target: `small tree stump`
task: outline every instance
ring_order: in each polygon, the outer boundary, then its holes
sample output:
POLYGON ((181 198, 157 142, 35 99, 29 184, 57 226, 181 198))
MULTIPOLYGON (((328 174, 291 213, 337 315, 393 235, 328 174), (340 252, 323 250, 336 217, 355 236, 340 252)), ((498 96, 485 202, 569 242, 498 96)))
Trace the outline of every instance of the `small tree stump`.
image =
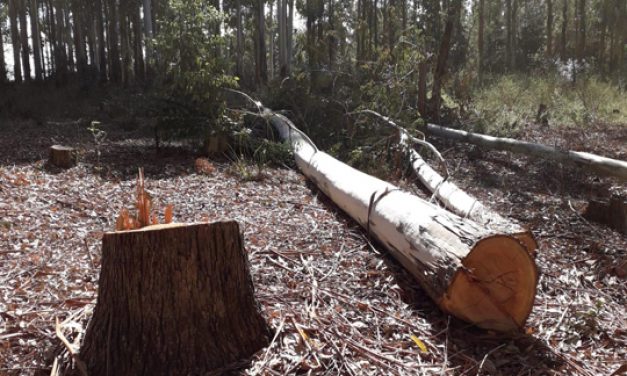
POLYGON ((76 165, 76 154, 73 148, 60 145, 52 145, 49 150, 49 164, 57 167, 64 168, 70 168, 76 165))
POLYGON ((270 332, 255 301, 248 263, 237 222, 230 221, 207 224, 182 225, 178 224, 149 226, 140 230, 104 234, 98 299, 80 354, 90 376, 119 375, 197 375, 220 371, 241 363, 269 343, 270 332))
POLYGON ((223 156, 224 154, 228 152, 231 146, 231 142, 229 136, 225 134, 217 133, 207 137, 203 144, 203 154, 209 157, 223 156))
POLYGON ((606 202, 594 200, 590 201, 583 214, 586 219, 606 225, 623 234, 627 234, 627 196, 620 193, 611 194, 610 200, 606 202))

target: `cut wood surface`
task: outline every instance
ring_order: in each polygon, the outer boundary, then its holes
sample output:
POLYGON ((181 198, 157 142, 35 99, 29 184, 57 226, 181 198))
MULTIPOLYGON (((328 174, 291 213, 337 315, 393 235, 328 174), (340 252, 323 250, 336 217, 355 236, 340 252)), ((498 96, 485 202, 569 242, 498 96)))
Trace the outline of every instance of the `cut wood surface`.
POLYGON ((436 151, 436 155, 441 165, 444 165, 444 177, 431 167, 413 147, 417 140, 421 145, 427 144, 430 150, 436 150, 433 146, 423 141, 414 139, 406 129, 396 124, 393 120, 374 111, 366 110, 361 112, 374 115, 393 127, 399 132, 399 144, 408 156, 414 172, 419 180, 447 209, 464 218, 469 218, 483 225, 505 234, 509 234, 520 240, 531 254, 535 253, 537 245, 532 233, 513 220, 504 218, 496 212, 492 210, 448 180, 448 171, 441 155, 436 151))
POLYGON ((74 149, 70 147, 59 145, 52 145, 49 150, 49 158, 48 162, 52 165, 61 168, 69 168, 73 167, 76 163, 76 154, 74 149))
POLYGON ((533 306, 537 280, 537 270, 534 262, 522 243, 512 236, 495 233, 471 220, 462 218, 399 189, 393 185, 361 172, 318 150, 315 145, 284 116, 267 111, 263 115, 276 129, 284 140, 289 141, 293 147, 297 164, 301 171, 341 208, 369 232, 415 277, 422 287, 437 303, 443 310, 483 328, 502 331, 510 331, 522 328, 533 306))
POLYGON ((453 140, 465 142, 491 149, 508 151, 541 158, 548 159, 579 166, 599 174, 608 175, 616 177, 623 181, 627 180, 627 162, 600 156, 591 153, 563 150, 558 149, 550 146, 517 140, 510 138, 502 138, 448 128, 434 124, 427 124, 426 129, 428 133, 436 136, 453 140))
POLYGON ((253 287, 246 255, 237 223, 231 221, 201 224, 163 224, 130 231, 106 233, 103 238, 102 261, 97 304, 87 330, 80 356, 90 376, 109 375, 195 375, 225 372, 239 365, 257 351, 269 343, 269 330, 259 311, 253 295, 253 287))

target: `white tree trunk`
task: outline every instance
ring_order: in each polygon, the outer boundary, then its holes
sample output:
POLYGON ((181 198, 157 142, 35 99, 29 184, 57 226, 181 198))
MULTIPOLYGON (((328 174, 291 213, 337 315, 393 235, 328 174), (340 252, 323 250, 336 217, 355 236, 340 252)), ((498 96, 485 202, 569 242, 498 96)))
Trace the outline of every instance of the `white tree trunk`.
POLYGON ((520 242, 509 235, 498 234, 470 220, 459 217, 406 192, 388 183, 361 172, 318 150, 313 143, 284 116, 268 112, 264 115, 284 140, 289 141, 293 147, 297 164, 301 171, 342 209, 365 228, 416 278, 423 288, 443 310, 483 328, 502 331, 518 330, 523 326, 533 305, 537 280, 537 271, 533 260, 520 242))
POLYGON ((143 0, 143 17, 145 38, 146 60, 146 65, 152 65, 152 40, 153 36, 152 15, 152 7, 151 0, 143 0))
POLYGON ((599 156, 594 154, 583 152, 560 150, 549 146, 516 140, 509 138, 501 138, 479 134, 448 128, 433 124, 427 124, 426 130, 431 134, 441 137, 458 141, 466 142, 490 149, 503 150, 540 158, 553 160, 583 167, 596 173, 614 176, 623 181, 627 180, 627 162, 623 161, 599 156))

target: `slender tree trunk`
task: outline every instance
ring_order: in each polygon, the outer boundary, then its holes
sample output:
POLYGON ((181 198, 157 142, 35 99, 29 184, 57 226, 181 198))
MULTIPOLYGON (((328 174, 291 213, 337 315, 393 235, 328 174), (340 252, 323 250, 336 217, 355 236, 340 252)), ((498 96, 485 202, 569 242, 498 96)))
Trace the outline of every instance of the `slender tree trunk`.
POLYGON ((46 16, 48 21, 46 24, 48 32, 49 39, 48 44, 49 58, 50 62, 49 71, 49 76, 56 74, 57 70, 58 56, 56 34, 56 29, 54 13, 54 8, 52 0, 44 0, 46 3, 46 16))
POLYGON ((121 3, 119 16, 120 32, 120 42, 122 54, 122 79, 124 86, 128 86, 132 80, 132 65, 129 20, 129 3, 121 3))
POLYGON ((107 82, 107 61, 105 33, 104 12, 102 0, 95 0, 93 4, 95 9, 94 11, 96 32, 97 40, 98 62, 98 66, 100 78, 101 82, 107 82))
POLYGON ((56 44, 55 48, 58 60, 56 64, 58 76, 61 82, 65 81, 68 70, 68 56, 66 50, 66 43, 65 39, 64 26, 63 5, 61 0, 55 0, 55 9, 54 13, 55 19, 55 26, 56 44))
POLYGON ((446 66, 450 50, 451 40, 457 13, 461 11, 462 0, 453 0, 449 6, 447 19, 438 54, 436 66, 434 73, 434 79, 430 106, 430 110, 433 117, 439 121, 440 116, 441 96, 441 89, 445 74, 446 74, 446 66))
POLYGON ((3 24, 4 24, 3 20, 0 20, 0 84, 6 82, 7 80, 7 75, 6 64, 4 56, 4 44, 3 37, 4 39, 3 28, 3 24))
POLYGON ((603 0, 601 4, 599 21, 600 35, 599 39, 598 58, 598 64, 602 74, 606 73, 605 61, 606 39, 608 26, 608 22, 607 1, 603 0))
POLYGON ((479 0, 478 7, 478 16, 479 20, 478 31, 478 39, 477 43, 478 49, 478 74, 479 82, 481 83, 483 79, 483 69, 484 47, 484 40, 485 18, 485 0, 479 0))
POLYGON ((274 79, 275 63, 275 55, 274 51, 275 45, 275 31, 273 19, 274 13, 274 2, 269 2, 269 28, 268 32, 269 50, 269 75, 270 79, 274 79))
POLYGON ((63 31, 65 32, 65 40, 67 48, 67 59, 70 71, 75 72, 78 64, 76 64, 78 51, 74 51, 74 45, 72 42, 72 21, 70 18, 70 8, 66 1, 63 7, 63 16, 65 19, 65 27, 63 31))
POLYGON ((427 77, 429 69, 428 68, 428 61, 421 61, 419 64, 418 87, 418 109, 421 115, 421 117, 425 117, 427 114, 427 77))
POLYGON ((328 10, 329 17, 329 30, 327 39, 329 55, 329 66, 332 71, 334 69, 337 52, 337 43, 335 31, 334 6, 333 0, 329 0, 329 12, 328 10))
POLYGON ((402 0, 401 3, 402 8, 401 19, 401 33, 403 37, 406 33, 407 23, 407 0, 402 0))
MULTIPOLYGON (((578 3, 578 40, 577 45, 578 43, 578 49, 577 47, 578 52, 577 56, 580 61, 584 61, 583 60, 585 56, 586 40, 586 0, 579 0, 578 3)), ((623 20, 624 23, 627 20, 623 20)))
POLYGON ((257 14, 256 47, 256 82, 259 86, 267 84, 268 75, 267 70, 267 57, 265 39, 265 0, 257 0, 257 14))
MULTIPOLYGON (((378 0, 374 0, 372 4, 369 3, 368 11, 369 10, 368 16, 369 22, 369 39, 370 41, 368 45, 368 59, 372 59, 375 55, 376 51, 378 50, 379 44, 378 18, 378 0)), ((385 11, 384 14, 388 14, 385 11)))
POLYGON ((241 78, 243 75, 243 38, 242 19, 241 4, 241 0, 236 0, 236 51, 236 75, 241 78))
POLYGON ((84 8, 85 16, 83 20, 84 24, 84 28, 87 38, 88 51, 87 56, 89 60, 89 65, 93 67, 92 72, 93 69, 98 70, 98 44, 96 41, 96 15, 94 9, 94 1, 90 1, 90 2, 86 4, 84 8))
MULTIPOLYGON (((95 17, 93 9, 94 5, 91 1, 88 8, 87 7, 88 13, 86 19, 84 20, 87 33, 87 42, 89 47, 88 51, 88 55, 89 63, 93 68, 98 67, 99 61, 99 53, 97 43, 97 37, 96 22, 95 17)), ((99 68, 96 69, 99 70, 99 68)))
POLYGON ((112 82, 119 83, 121 82, 122 69, 121 67, 120 54, 118 32, 118 10, 116 0, 108 0, 107 12, 107 24, 108 28, 107 37, 109 50, 108 50, 110 61, 110 79, 112 82))
POLYGON ((512 60, 512 4, 512 0, 506 0, 506 9, 505 13, 506 21, 506 60, 505 65, 509 71, 511 68, 510 64, 512 60))
POLYGON ((43 78, 42 68, 41 45, 39 26, 38 7, 37 0, 30 0, 30 12, 31 35, 33 47, 34 63, 35 76, 36 80, 42 80, 43 78))
POLYGON ((277 13, 278 35, 278 59, 279 73, 280 77, 286 77, 286 67, 287 43, 286 39, 287 33, 287 16, 286 12, 287 0, 277 0, 277 13))
POLYGON ((568 2, 571 0, 563 0, 562 17, 561 43, 561 60, 566 62, 567 56, 567 39, 568 17, 568 2))
POLYGON ((151 72, 151 67, 153 63, 153 48, 152 44, 153 34, 152 9, 152 4, 151 0, 143 0, 143 13, 144 29, 145 37, 144 41, 146 53, 145 68, 146 74, 146 78, 150 80, 151 72))
POLYGON ((516 68, 515 65, 517 55, 518 47, 518 41, 517 37, 518 33, 518 8, 519 4, 518 0, 513 0, 512 4, 511 17, 511 42, 510 60, 508 63, 510 70, 516 68))
POLYGON ((75 51, 73 44, 72 31, 72 22, 70 18, 70 10, 69 5, 66 0, 63 7, 64 25, 65 26, 64 31, 65 34, 64 39, 66 43, 67 49, 67 55, 70 71, 76 71, 76 65, 75 52, 78 53, 78 51, 75 51))
POLYGON ((356 63, 358 67, 360 62, 363 58, 363 39, 362 30, 361 17, 363 6, 364 0, 357 0, 356 17, 355 37, 356 47, 356 63))
POLYGON ((143 45, 142 29, 141 20, 140 9, 138 4, 133 4, 131 10, 132 23, 133 45, 134 43, 133 49, 134 73, 137 80, 144 80, 146 71, 144 57, 142 49, 143 45))
POLYGON ((388 0, 389 2, 388 4, 389 6, 387 10, 388 16, 388 47, 391 53, 394 49, 396 38, 396 18, 398 14, 397 8, 398 4, 395 0, 388 0))
POLYGON ((289 5, 289 12, 287 22, 287 67, 286 71, 288 75, 291 72, 293 44, 293 38, 294 24, 293 26, 294 18, 294 13, 295 5, 294 0, 287 0, 289 5))
POLYGON ((547 57, 551 57, 552 53, 553 45, 553 4, 552 0, 547 0, 547 22, 546 29, 547 29, 546 33, 547 37, 546 48, 546 53, 547 57))
POLYGON ((7 68, 6 63, 4 60, 4 35, 2 32, 3 23, 4 22, 0 21, 0 84, 6 82, 7 80, 7 68))
POLYGON ((22 78, 21 59, 20 55, 21 49, 20 39, 18 25, 18 19, 17 15, 18 11, 17 6, 17 0, 9 0, 9 15, 11 34, 11 38, 13 54, 13 59, 14 65, 13 70, 14 80, 19 83, 22 82, 22 78))
POLYGON ((74 49, 76 52, 77 72, 81 78, 85 77, 87 65, 87 54, 84 43, 84 37, 82 29, 82 20, 84 16, 81 7, 81 5, 78 1, 74 0, 71 5, 73 20, 72 29, 73 27, 73 35, 74 49))
POLYGON ((26 14, 27 10, 26 1, 28 0, 16 0, 20 3, 19 10, 20 32, 21 45, 22 59, 22 65, 24 77, 26 81, 31 81, 30 53, 30 49, 28 41, 28 27, 26 14))

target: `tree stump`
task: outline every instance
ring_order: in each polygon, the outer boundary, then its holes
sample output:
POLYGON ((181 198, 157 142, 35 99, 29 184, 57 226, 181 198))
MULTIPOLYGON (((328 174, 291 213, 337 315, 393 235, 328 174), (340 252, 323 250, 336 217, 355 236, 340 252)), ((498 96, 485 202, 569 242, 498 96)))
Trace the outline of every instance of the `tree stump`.
POLYGON ((60 145, 52 145, 49 150, 49 158, 48 163, 51 165, 62 168, 70 168, 76 165, 76 154, 73 148, 60 145))
POLYGON ((229 221, 209 224, 175 224, 150 226, 140 230, 108 233, 103 237, 102 262, 97 305, 88 327, 80 355, 90 376, 119 375, 197 375, 223 371, 239 365, 269 343, 270 331, 260 312, 255 298, 247 259, 237 222, 229 221))
POLYGON ((627 195, 624 193, 616 193, 611 195, 610 199, 607 202, 591 200, 583 213, 584 218, 599 223, 604 224, 623 234, 627 234, 627 195))

